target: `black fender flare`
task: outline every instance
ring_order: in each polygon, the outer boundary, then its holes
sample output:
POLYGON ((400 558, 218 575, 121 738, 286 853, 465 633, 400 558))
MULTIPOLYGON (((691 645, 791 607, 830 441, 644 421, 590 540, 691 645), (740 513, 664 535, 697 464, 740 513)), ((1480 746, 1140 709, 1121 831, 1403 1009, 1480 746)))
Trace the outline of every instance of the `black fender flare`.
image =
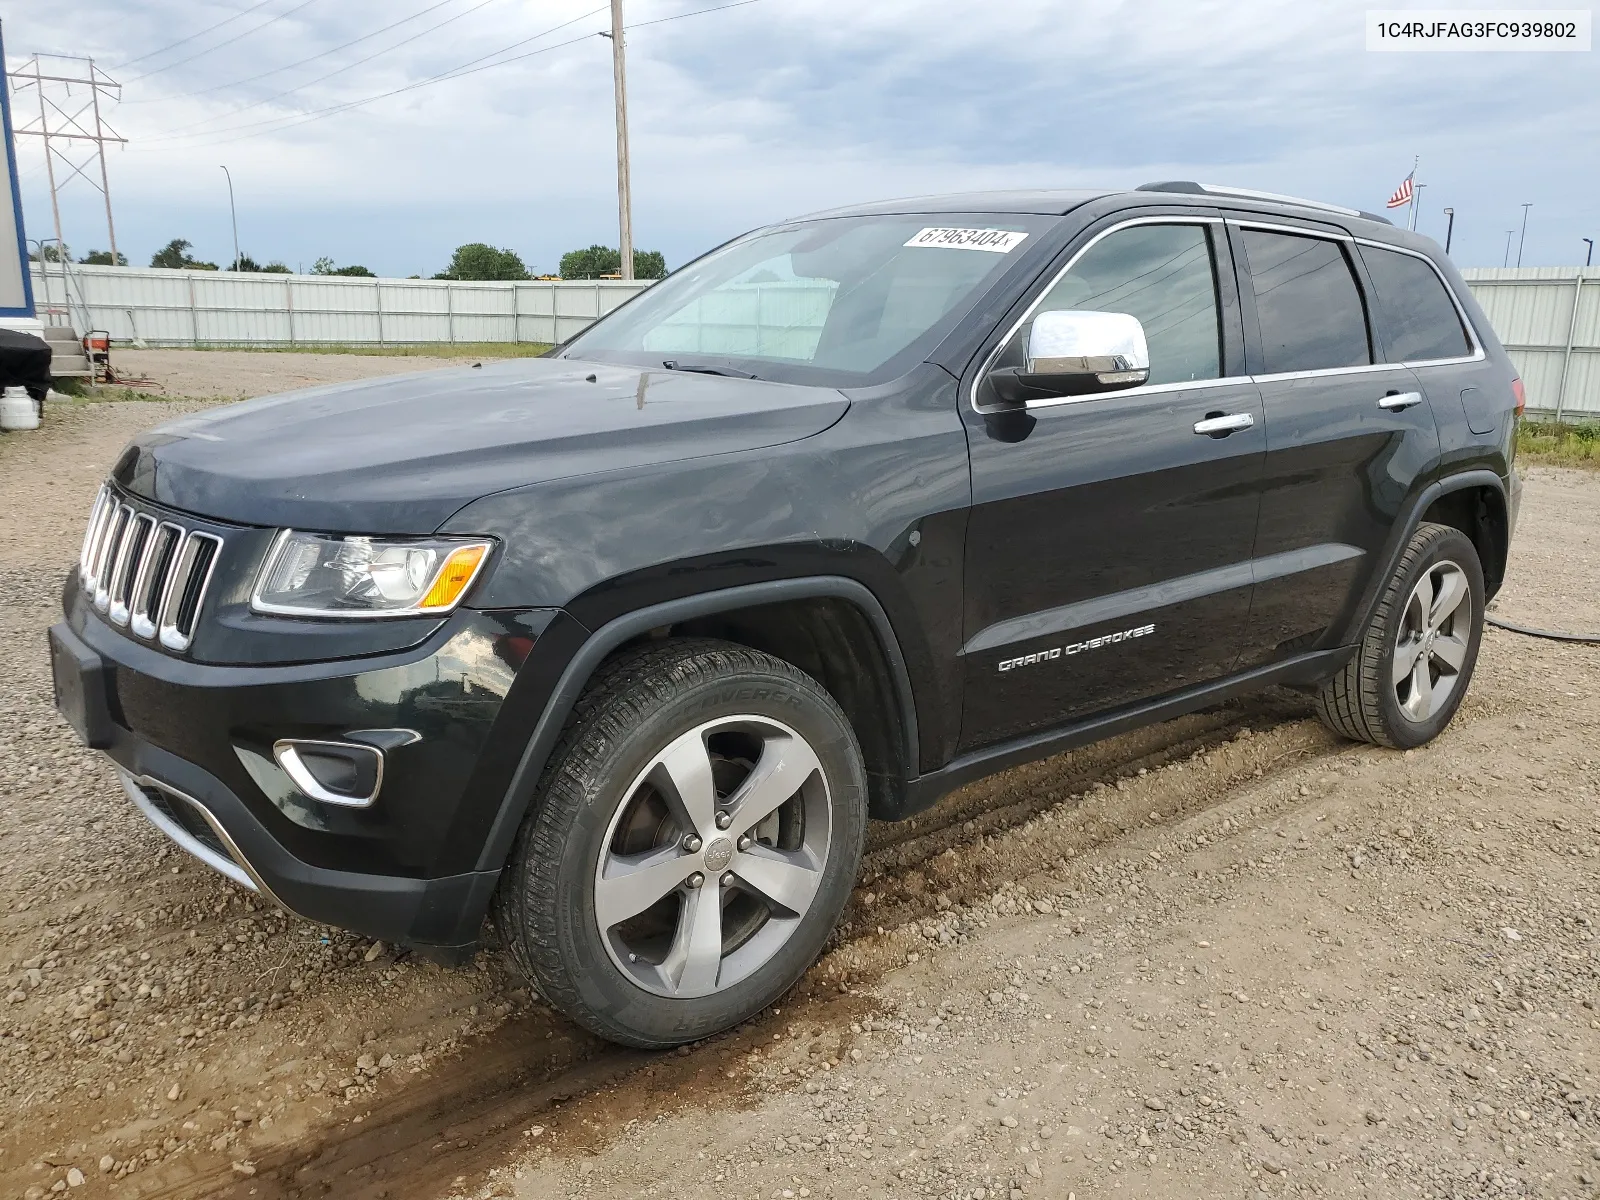
POLYGON ((543 769, 572 711, 596 669, 619 645, 654 628, 729 611, 784 601, 831 598, 850 602, 867 616, 881 644, 897 695, 903 743, 914 756, 919 743, 913 691, 903 652, 886 611, 871 590, 857 580, 841 576, 814 576, 768 581, 713 591, 659 603, 618 616, 600 627, 585 640, 564 669, 530 735, 478 858, 477 871, 497 871, 502 868, 532 800, 543 769))
POLYGON ((1343 625, 1347 635, 1345 642, 1351 644, 1359 640, 1371 619, 1380 599, 1423 515, 1432 504, 1442 496, 1470 488, 1489 487, 1498 493, 1510 519, 1510 506, 1506 491, 1506 481, 1491 469, 1474 469, 1441 477, 1422 489, 1409 504, 1402 520, 1395 522, 1395 531, 1385 549, 1385 557, 1378 570, 1373 571, 1351 619, 1343 625))

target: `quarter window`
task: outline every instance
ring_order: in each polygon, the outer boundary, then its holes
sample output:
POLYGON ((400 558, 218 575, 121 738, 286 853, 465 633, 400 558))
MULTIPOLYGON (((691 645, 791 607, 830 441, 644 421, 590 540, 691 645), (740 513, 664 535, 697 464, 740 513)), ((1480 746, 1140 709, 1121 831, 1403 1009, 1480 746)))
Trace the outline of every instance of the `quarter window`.
POLYGON ((1438 274, 1428 262, 1411 255, 1364 245, 1360 251, 1372 280, 1382 315, 1383 339, 1389 361, 1400 362, 1460 357, 1472 352, 1457 309, 1438 274))
POLYGON ((1241 230, 1254 294, 1264 359, 1263 374, 1331 369, 1372 363, 1364 306, 1358 286, 1341 245, 1327 239, 1247 229, 1241 230))
MULTIPOLYGON (((1207 226, 1195 224, 1133 226, 1113 232, 1092 245, 1054 285, 1034 313, 1061 310, 1083 310, 1125 313, 1135 317, 1143 324, 1150 356, 1150 384, 1219 378, 1220 372, 1220 326, 1213 256, 1207 226)), ((999 365, 1010 365, 1024 354, 1031 321, 1018 330, 999 365)))

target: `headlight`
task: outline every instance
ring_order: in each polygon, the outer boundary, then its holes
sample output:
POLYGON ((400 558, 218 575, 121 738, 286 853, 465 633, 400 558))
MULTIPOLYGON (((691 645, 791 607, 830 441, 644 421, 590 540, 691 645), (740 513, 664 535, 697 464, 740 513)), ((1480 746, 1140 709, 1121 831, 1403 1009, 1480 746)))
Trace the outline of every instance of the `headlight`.
POLYGON ((285 530, 276 539, 260 572, 250 601, 254 611, 308 617, 375 617, 448 612, 461 600, 477 575, 492 548, 490 542, 429 538, 388 539, 360 536, 331 536, 285 530))

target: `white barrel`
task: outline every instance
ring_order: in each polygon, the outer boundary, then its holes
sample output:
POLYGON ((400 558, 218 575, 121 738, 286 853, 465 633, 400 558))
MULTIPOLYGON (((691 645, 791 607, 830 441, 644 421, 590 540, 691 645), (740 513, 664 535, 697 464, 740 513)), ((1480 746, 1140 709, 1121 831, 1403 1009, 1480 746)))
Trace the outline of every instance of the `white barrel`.
POLYGON ((0 430, 11 431, 20 431, 37 429, 39 425, 39 417, 35 402, 23 387, 6 387, 0 397, 0 430))

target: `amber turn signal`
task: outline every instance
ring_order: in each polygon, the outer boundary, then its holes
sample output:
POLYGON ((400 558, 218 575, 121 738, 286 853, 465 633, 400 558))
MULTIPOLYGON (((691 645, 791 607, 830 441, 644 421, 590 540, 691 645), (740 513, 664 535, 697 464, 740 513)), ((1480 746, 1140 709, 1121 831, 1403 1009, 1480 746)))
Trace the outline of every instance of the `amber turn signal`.
POLYGON ((489 549, 488 545, 479 543, 457 548, 448 556, 418 607, 424 612, 452 607, 474 579, 489 549))

